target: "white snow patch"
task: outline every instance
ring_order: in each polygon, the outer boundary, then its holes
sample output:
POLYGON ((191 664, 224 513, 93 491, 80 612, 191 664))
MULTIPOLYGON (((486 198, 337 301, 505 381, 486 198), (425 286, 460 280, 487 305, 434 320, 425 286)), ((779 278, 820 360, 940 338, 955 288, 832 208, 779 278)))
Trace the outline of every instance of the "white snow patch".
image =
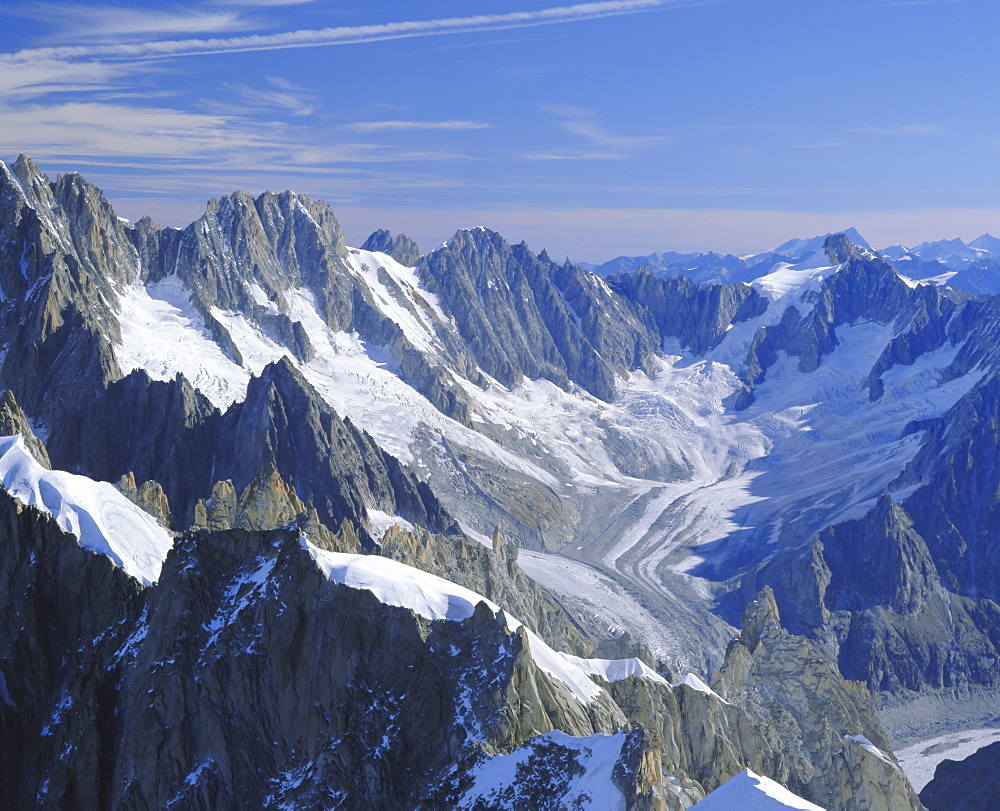
POLYGON ((347 253, 347 260, 351 268, 364 279, 380 311, 400 326, 410 343, 422 351, 433 352, 442 345, 435 335, 435 322, 448 323, 436 298, 431 294, 422 290, 413 268, 406 267, 387 255, 382 253, 351 249, 347 253), (380 269, 397 288, 380 278, 380 269))
POLYGON ((377 540, 381 541, 389 527, 396 526, 411 532, 416 531, 413 524, 398 516, 392 515, 373 508, 367 508, 367 515, 371 529, 371 536, 377 540))
POLYGON ((112 563, 148 587, 158 580, 163 562, 173 543, 173 536, 149 515, 133 504, 111 484, 64 472, 46 470, 37 463, 27 449, 21 436, 0 437, 0 475, 3 487, 21 503, 35 507, 52 517, 61 528, 75 536, 81 547, 110 558, 112 563))
POLYGON ((780 811, 784 809, 794 809, 800 811, 823 811, 822 807, 814 804, 794 794, 779 783, 767 777, 756 774, 747 769, 729 780, 692 807, 691 811, 773 811, 780 811))
POLYGON ((701 679, 693 673, 689 673, 673 687, 676 687, 682 684, 687 686, 699 692, 714 696, 721 702, 725 704, 729 703, 724 700, 701 679))
POLYGON ((575 738, 557 730, 533 739, 508 755, 500 755, 485 759, 470 771, 475 781, 457 803, 456 808, 495 807, 507 798, 515 798, 515 807, 524 807, 529 798, 518 796, 518 769, 524 767, 538 748, 537 757, 542 760, 545 743, 553 743, 573 751, 576 760, 584 769, 583 774, 567 778, 565 774, 555 774, 547 786, 532 785, 532 789, 545 788, 546 807, 559 808, 592 809, 596 811, 624 811, 626 801, 612 781, 614 766, 621 757, 626 738, 625 733, 575 738))
POLYGON ((821 251, 801 263, 793 265, 786 263, 779 263, 766 275, 754 280, 751 285, 774 302, 793 293, 799 298, 805 292, 819 290, 823 280, 837 271, 841 266, 831 266, 825 254, 821 251))
POLYGON ((218 408, 225 408, 245 396, 249 373, 231 360, 210 337, 201 314, 195 309, 180 277, 170 276, 160 282, 145 287, 141 284, 132 285, 119 294, 121 311, 119 317, 122 343, 114 347, 115 356, 124 374, 141 367, 155 380, 172 380, 179 372, 218 408))
POLYGON ((862 749, 867 751, 889 765, 895 765, 885 753, 864 736, 859 735, 853 736, 843 736, 848 740, 852 741, 860 745, 862 749))
POLYGON ((478 602, 484 602, 496 615, 500 610, 498 606, 480 595, 451 582, 396 561, 376 555, 337 553, 320 549, 303 537, 301 542, 322 572, 332 581, 356 589, 369 591, 385 604, 406 608, 430 620, 463 620, 471 617, 478 602))
POLYGON ((666 680, 643 662, 637 658, 630 658, 617 660, 595 659, 586 659, 563 653, 562 656, 569 662, 587 674, 603 677, 609 682, 615 682, 630 677, 645 678, 669 686, 666 680))

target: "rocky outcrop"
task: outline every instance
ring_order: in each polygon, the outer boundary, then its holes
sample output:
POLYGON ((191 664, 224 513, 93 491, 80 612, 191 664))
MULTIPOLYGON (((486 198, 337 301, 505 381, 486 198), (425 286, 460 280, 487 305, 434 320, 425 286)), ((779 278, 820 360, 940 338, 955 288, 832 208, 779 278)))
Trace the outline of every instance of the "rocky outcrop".
POLYGON ((517 384, 523 377, 547 379, 563 387, 575 383, 601 399, 612 400, 616 378, 631 369, 645 368, 658 348, 658 340, 627 300, 614 293, 604 281, 569 264, 558 266, 544 252, 536 257, 524 244, 512 246, 492 231, 479 227, 472 231, 459 231, 449 243, 423 258, 417 270, 423 284, 443 302, 479 367, 508 387, 517 384))
POLYGON ((667 278, 655 275, 646 267, 633 274, 613 277, 608 280, 610 287, 627 298, 641 305, 656 326, 662 339, 676 338, 682 346, 700 355, 715 347, 732 325, 762 315, 767 308, 768 301, 754 289, 744 284, 724 285, 720 284, 700 286, 683 277, 667 278))
POLYGON ((532 629, 558 649, 584 656, 594 653, 595 641, 553 596, 524 573, 517 564, 518 548, 511 543, 504 543, 498 533, 492 550, 463 536, 446 537, 425 532, 412 532, 397 526, 390 526, 381 542, 381 555, 442 577, 489 598, 529 625, 532 629))
POLYGON ((364 250, 385 253, 401 264, 410 267, 416 266, 422 258, 418 245, 404 234, 400 233, 393 237, 387 229, 379 229, 372 233, 361 247, 364 250))
POLYGON ((760 739, 772 743, 763 745, 764 773, 809 800, 827 808, 920 809, 920 804, 892 754, 891 746, 879 722, 864 684, 842 680, 835 662, 807 639, 789 634, 781 627, 777 605, 770 589, 765 589, 744 613, 740 638, 731 642, 722 671, 713 681, 713 688, 725 699, 739 702, 745 708, 760 739), (784 749, 774 746, 775 741, 784 741, 784 749))
POLYGON ((44 468, 51 469, 52 467, 45 445, 39 440, 10 390, 4 390, 0 396, 0 436, 10 436, 18 434, 24 437, 26 447, 36 461, 44 468))
POLYGON ((151 480, 137 486, 133 472, 128 472, 114 485, 133 503, 155 518, 163 526, 169 529, 174 529, 174 524, 167 497, 159 483, 151 480))
POLYGON ((238 490, 246 487, 258 473, 272 464, 308 507, 316 508, 322 523, 335 527, 346 517, 358 528, 368 525, 367 508, 401 516, 416 525, 449 535, 460 531, 425 483, 350 422, 337 416, 286 358, 265 368, 259 377, 252 379, 244 402, 233 406, 219 421, 216 434, 219 439, 211 466, 215 476, 230 479, 238 490))
POLYGON ((11 167, 0 164, 0 329, 7 343, 0 371, 0 386, 9 388, 29 415, 55 425, 66 404, 59 398, 49 398, 48 393, 63 387, 86 393, 121 375, 110 346, 118 337, 119 328, 112 311, 115 284, 126 284, 138 274, 138 264, 123 226, 100 191, 76 175, 61 176, 52 184, 24 154, 11 167))

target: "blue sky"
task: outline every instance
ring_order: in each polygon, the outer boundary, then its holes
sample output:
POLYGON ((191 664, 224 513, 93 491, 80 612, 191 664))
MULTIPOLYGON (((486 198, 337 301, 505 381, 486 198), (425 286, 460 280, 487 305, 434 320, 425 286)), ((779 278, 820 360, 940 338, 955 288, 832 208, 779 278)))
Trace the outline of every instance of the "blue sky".
POLYGON ((535 0, 351 3, 328 0, 219 0, 178 5, 143 2, 100 3, 17 2, 0 7, 0 159, 26 152, 48 173, 79 171, 103 188, 124 217, 150 215, 163 224, 181 226, 199 216, 207 199, 235 190, 292 189, 330 203, 353 245, 378 226, 406 232, 428 250, 461 227, 488 225, 515 240, 584 262, 662 249, 758 252, 787 239, 855 226, 876 246, 1000 231, 1000 61, 995 53, 1000 10, 995 0, 618 0, 565 5, 535 0))

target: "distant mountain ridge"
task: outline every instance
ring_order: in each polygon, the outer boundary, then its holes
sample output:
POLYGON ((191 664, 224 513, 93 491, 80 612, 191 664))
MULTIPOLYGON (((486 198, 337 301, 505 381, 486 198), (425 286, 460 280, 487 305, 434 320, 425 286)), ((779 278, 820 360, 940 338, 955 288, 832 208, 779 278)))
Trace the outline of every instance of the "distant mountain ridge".
MULTIPOLYGON (((698 284, 741 281, 748 283, 769 273, 782 261, 799 261, 818 250, 830 233, 807 239, 792 239, 765 253, 736 256, 731 254, 658 252, 645 256, 621 256, 600 264, 581 263, 582 267, 604 276, 630 273, 643 267, 658 275, 687 277, 698 284)), ((1000 239, 985 234, 967 243, 959 239, 924 242, 911 248, 896 245, 877 251, 902 275, 913 280, 948 286, 980 295, 1000 295, 1000 239)), ((875 251, 855 228, 849 228, 841 232, 854 244, 875 251)))

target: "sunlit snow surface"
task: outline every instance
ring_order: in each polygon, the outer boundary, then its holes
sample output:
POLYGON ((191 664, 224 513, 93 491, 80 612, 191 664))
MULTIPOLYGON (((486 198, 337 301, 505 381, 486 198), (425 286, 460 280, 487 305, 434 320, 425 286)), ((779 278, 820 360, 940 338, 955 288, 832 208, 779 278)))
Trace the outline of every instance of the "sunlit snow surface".
POLYGON ((173 543, 172 535, 158 524, 152 517, 130 502, 113 485, 64 472, 47 470, 39 465, 30 454, 20 436, 0 437, 0 479, 4 488, 21 503, 32 506, 51 516, 62 529, 74 535, 82 547, 110 558, 114 564, 145 585, 151 585, 158 580, 163 562, 173 543))
MULTIPOLYGON (((286 290, 289 317, 303 325, 315 350, 308 363, 295 363, 330 406, 372 435, 389 452, 418 469, 461 524, 482 538, 493 532, 481 516, 482 506, 457 496, 452 477, 466 475, 449 453, 457 447, 474 454, 487 468, 526 478, 561 502, 575 525, 561 538, 560 556, 524 555, 526 571, 572 603, 583 602, 609 624, 628 627, 667 660, 687 669, 697 663, 683 660, 693 645, 724 651, 728 631, 719 627, 716 640, 704 631, 706 601, 711 601, 714 582, 781 549, 803 543, 829 524, 863 515, 916 454, 922 435, 904 431, 909 422, 940 416, 977 382, 978 371, 946 382, 942 373, 960 348, 948 346, 920 357, 912 366, 895 366, 883 375, 885 395, 871 403, 865 380, 897 327, 870 322, 837 327, 838 347, 811 373, 800 372, 797 359, 781 354, 755 391, 756 403, 739 413, 726 404, 742 385, 737 375, 758 328, 778 323, 789 305, 807 313, 823 280, 839 270, 820 256, 797 265, 782 264, 753 283, 772 303, 762 316, 733 326, 715 349, 698 358, 677 345, 664 345, 666 356, 652 375, 637 373, 622 381, 614 403, 607 404, 578 389, 569 393, 544 380, 527 380, 510 390, 494 381, 484 390, 459 377, 454 381, 472 398, 474 431, 445 417, 398 375, 397 363, 386 349, 326 328, 310 290, 286 290), (649 464, 639 470, 627 467, 639 446, 649 464)), ((245 362, 236 365, 211 340, 176 278, 153 286, 128 288, 122 296, 122 344, 114 350, 123 369, 144 368, 160 380, 181 372, 221 408, 243 398, 250 375, 288 352, 238 313, 213 310, 213 316, 228 329, 245 362)), ((440 347, 435 329, 453 329, 434 297, 422 289, 414 272, 382 254, 350 250, 346 261, 382 311, 395 321, 413 345, 433 354, 440 347)))
POLYGON ((746 769, 728 781, 692 807, 692 811, 781 811, 796 809, 800 811, 823 811, 822 807, 807 801, 790 791, 775 781, 746 769))

